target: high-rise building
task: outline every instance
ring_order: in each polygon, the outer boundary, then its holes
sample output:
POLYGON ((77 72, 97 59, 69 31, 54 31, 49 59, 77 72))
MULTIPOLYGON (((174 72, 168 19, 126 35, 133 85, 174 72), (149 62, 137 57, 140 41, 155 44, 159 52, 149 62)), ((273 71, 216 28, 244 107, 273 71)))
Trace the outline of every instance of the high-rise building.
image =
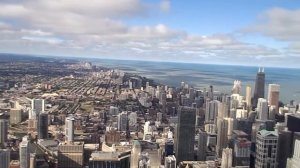
POLYGON ((27 136, 24 136, 21 143, 20 142, 19 148, 19 152, 20 164, 20 168, 28 168, 29 166, 29 152, 30 154, 29 147, 29 141, 27 136))
POLYGON ((240 94, 241 88, 241 81, 235 80, 234 83, 234 85, 232 89, 232 94, 240 94))
POLYGON ((195 131, 196 111, 196 110, 197 109, 188 107, 181 106, 179 107, 178 118, 178 122, 176 131, 175 146, 176 151, 175 151, 177 163, 182 162, 180 161, 194 160, 194 151, 195 131))
POLYGON ((276 112, 278 112, 279 95, 280 89, 280 85, 276 84, 269 84, 268 91, 268 102, 270 106, 275 106, 276 112))
POLYGON ((214 100, 214 94, 213 87, 211 84, 210 87, 208 94, 208 98, 210 98, 210 100, 214 100))
POLYGON ((118 130, 121 131, 126 131, 127 129, 128 123, 128 119, 127 112, 121 112, 123 113, 118 114, 118 130))
POLYGON ((84 145, 82 144, 67 144, 63 143, 58 146, 58 168, 82 168, 83 166, 84 147, 84 145))
POLYGON ((234 144, 233 161, 233 166, 237 167, 240 166, 250 166, 250 152, 251 142, 245 138, 237 138, 234 140, 234 144))
POLYGON ((258 98, 264 98, 265 96, 265 75, 264 68, 260 69, 260 67, 256 75, 255 86, 254 90, 253 103, 252 105, 256 106, 257 104, 258 98))
POLYGON ((198 135, 198 147, 197 156, 197 160, 202 161, 206 161, 207 146, 207 142, 208 136, 206 132, 200 131, 198 135))
POLYGON ((165 168, 176 168, 176 159, 174 155, 170 155, 170 156, 165 157, 165 165, 164 163, 165 168))
POLYGON ((205 120, 206 123, 213 122, 214 122, 214 121, 216 118, 218 111, 218 107, 220 102, 216 100, 212 100, 214 101, 207 101, 206 104, 205 120))
POLYGON ((290 157, 292 157, 292 150, 293 138, 292 140, 293 133, 291 131, 285 130, 279 130, 278 133, 278 139, 277 152, 277 156, 276 160, 279 168, 285 168, 287 163, 287 159, 290 157))
POLYGON ((8 149, 0 149, 0 167, 3 168, 9 168, 10 160, 10 150, 8 149))
POLYGON ((3 143, 7 142, 8 127, 8 121, 4 119, 0 119, 0 144, 5 144, 3 143))
POLYGON ((216 148, 218 157, 220 158, 222 157, 222 153, 223 149, 227 147, 228 145, 228 120, 222 119, 218 121, 217 136, 217 144, 216 148))
POLYGON ((292 158, 287 160, 287 163, 286 168, 299 168, 300 162, 300 140, 297 139, 295 142, 294 153, 292 158))
POLYGON ((75 120, 73 116, 70 116, 66 118, 65 123, 65 131, 66 141, 71 142, 73 142, 74 138, 74 120, 75 120))
POLYGON ((255 88, 254 93, 253 101, 253 105, 256 106, 259 98, 264 98, 265 90, 265 75, 263 67, 261 70, 259 67, 259 70, 256 76, 255 88))
POLYGON ((232 168, 232 149, 230 148, 224 148, 222 152, 222 157, 221 168, 232 168))
POLYGON ((277 164, 276 160, 277 154, 277 148, 278 136, 277 132, 273 131, 262 130, 258 132, 256 138, 256 153, 255 164, 255 168, 265 168, 267 167, 272 168, 276 168, 277 164))
POLYGON ((252 90, 250 86, 247 86, 246 89, 246 104, 248 112, 250 111, 252 105, 251 104, 251 100, 252 90))
POLYGON ((10 112, 10 124, 17 124, 21 122, 22 120, 22 110, 20 109, 11 109, 10 112))
POLYGON ((45 103, 44 99, 32 99, 32 103, 31 101, 32 108, 30 113, 29 111, 29 119, 36 119, 39 113, 44 112, 45 110, 45 103))
POLYGON ((267 100, 263 98, 259 98, 258 101, 257 105, 258 119, 260 120, 264 120, 262 121, 268 120, 268 104, 267 100))
POLYGON ((44 113, 40 113, 38 119, 38 139, 47 139, 48 137, 48 114, 43 112, 44 113))

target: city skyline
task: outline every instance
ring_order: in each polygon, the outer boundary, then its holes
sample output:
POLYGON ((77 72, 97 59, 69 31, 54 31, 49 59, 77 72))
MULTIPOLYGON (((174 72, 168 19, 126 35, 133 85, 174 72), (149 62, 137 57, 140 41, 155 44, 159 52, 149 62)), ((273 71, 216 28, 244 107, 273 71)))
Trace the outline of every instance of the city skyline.
POLYGON ((171 62, 187 62, 211 64, 224 64, 260 66, 300 67, 296 64, 299 60, 300 46, 298 42, 298 38, 300 23, 300 4, 294 0, 282 1, 269 0, 261 2, 257 0, 245 2, 234 0, 224 2, 210 1, 190 1, 186 3, 179 1, 158 0, 150 1, 131 0, 113 1, 94 1, 87 3, 79 0, 73 1, 50 1, 42 0, 37 2, 16 0, 12 1, 5 0, 0 2, 1 9, 0 14, 0 53, 8 53, 63 56, 87 57, 171 62))

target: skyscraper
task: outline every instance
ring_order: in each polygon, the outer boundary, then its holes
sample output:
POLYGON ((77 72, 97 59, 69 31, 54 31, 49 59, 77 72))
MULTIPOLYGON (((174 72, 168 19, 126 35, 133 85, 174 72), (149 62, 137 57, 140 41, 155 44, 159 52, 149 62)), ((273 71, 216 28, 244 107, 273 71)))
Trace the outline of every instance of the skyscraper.
POLYGON ((10 150, 6 149, 0 149, 0 167, 3 168, 8 168, 10 163, 10 150))
POLYGON ((206 161, 207 144, 207 140, 208 136, 206 132, 200 131, 198 135, 199 136, 198 143, 197 159, 197 160, 202 161, 206 161))
POLYGON ((224 148, 222 152, 222 159, 221 168, 231 168, 232 166, 232 149, 230 148, 224 148))
POLYGON ((7 140, 8 128, 8 121, 4 119, 0 119, 0 144, 4 144, 7 140))
POLYGON ((253 103, 253 104, 256 108, 257 103, 259 98, 264 98, 265 90, 265 75, 263 67, 261 70, 259 67, 259 70, 256 76, 255 88, 254 92, 253 103))
POLYGON ((194 160, 194 151, 195 131, 196 110, 197 109, 188 107, 182 106, 179 107, 178 121, 176 133, 175 144, 176 152, 175 150, 177 163, 182 162, 180 161, 194 160))
POLYGON ((32 99, 31 106, 32 104, 32 109, 30 113, 29 111, 29 119, 33 119, 37 118, 38 114, 45 111, 45 104, 44 99, 32 99))
POLYGON ((286 167, 289 168, 298 168, 300 164, 300 140, 295 140, 295 144, 293 157, 292 158, 287 160, 287 164, 286 167))
POLYGON ((40 113, 38 116, 38 139, 47 139, 48 137, 48 114, 46 113, 40 113))
POLYGON ((123 112, 119 114, 118 115, 118 130, 121 131, 126 131, 127 126, 128 122, 128 119, 127 112, 123 112))
POLYGON ((264 167, 275 168, 277 165, 276 161, 277 153, 277 148, 278 134, 274 131, 273 131, 262 130, 258 132, 256 138, 256 153, 255 164, 255 168, 266 168, 264 167))
POLYGON ((240 94, 241 88, 241 81, 235 80, 234 83, 234 85, 232 89, 232 94, 240 94))
POLYGON ((257 105, 258 119, 261 120, 268 120, 268 105, 267 100, 263 98, 259 98, 258 101, 257 105))
POLYGON ((214 101, 207 101, 206 104, 205 120, 206 123, 214 122, 214 121, 216 118, 218 111, 218 106, 220 102, 216 100, 212 100, 214 101))
POLYGON ((66 118, 65 123, 65 131, 66 141, 71 142, 73 142, 74 138, 74 117, 72 116, 70 116, 66 118))
POLYGON ((280 85, 276 84, 269 84, 268 91, 268 102, 270 106, 274 106, 276 111, 277 113, 278 111, 279 95, 280 89, 280 85))
POLYGON ((247 86, 246 89, 246 100, 247 110, 249 111, 251 108, 251 100, 252 90, 250 86, 247 86))
POLYGON ((20 168, 28 168, 29 166, 29 144, 28 137, 26 136, 24 136, 21 143, 20 142, 19 148, 19 152, 20 164, 20 168))

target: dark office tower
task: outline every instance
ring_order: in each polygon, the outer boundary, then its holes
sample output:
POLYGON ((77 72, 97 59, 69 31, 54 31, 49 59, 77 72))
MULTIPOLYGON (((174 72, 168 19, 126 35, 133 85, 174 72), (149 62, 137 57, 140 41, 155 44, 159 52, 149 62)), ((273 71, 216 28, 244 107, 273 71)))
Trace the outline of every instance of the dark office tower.
POLYGON ((206 161, 207 144, 207 140, 208 136, 206 132, 200 131, 198 135, 199 137, 198 141, 198 145, 197 160, 200 161, 206 161))
POLYGON ((195 131, 196 110, 197 109, 184 106, 180 106, 179 108, 178 115, 178 122, 176 131, 175 142, 175 151, 177 163, 178 163, 182 161, 190 161, 194 160, 194 151, 195 131))
POLYGON ((211 100, 215 99, 214 98, 213 91, 213 86, 211 84, 210 87, 209 91, 208 96, 210 99, 211 100))
POLYGON ((4 119, 1 119, 0 122, 0 145, 5 143, 7 141, 8 129, 8 121, 4 119))
POLYGON ((40 113, 38 119, 38 139, 47 139, 48 137, 48 114, 46 113, 40 113))
POLYGON ((296 132, 300 132, 300 115, 298 114, 294 114, 290 115, 287 115, 287 126, 289 131, 296 132))
POLYGON ((259 70, 256 76, 255 88, 254 92, 253 103, 252 103, 255 108, 257 106, 258 98, 264 98, 265 88, 265 76, 264 69, 260 69, 259 67, 259 70))
POLYGON ((292 132, 291 132, 287 130, 286 131, 284 130, 285 131, 280 131, 278 134, 277 154, 277 156, 276 160, 279 168, 286 168, 286 163, 288 158, 292 157, 291 153, 292 149, 292 132))

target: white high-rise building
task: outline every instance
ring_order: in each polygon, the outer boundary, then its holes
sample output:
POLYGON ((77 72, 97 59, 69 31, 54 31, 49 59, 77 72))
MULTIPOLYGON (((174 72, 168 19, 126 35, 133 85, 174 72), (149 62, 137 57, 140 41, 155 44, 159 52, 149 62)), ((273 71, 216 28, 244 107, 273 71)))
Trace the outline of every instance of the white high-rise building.
POLYGON ((300 140, 296 139, 295 141, 294 150, 293 158, 287 160, 287 164, 286 168, 299 168, 300 162, 300 140))
POLYGON ((0 149, 0 167, 3 168, 9 168, 10 160, 10 150, 6 149, 0 149))
POLYGON ((28 137, 26 136, 24 136, 21 143, 20 142, 19 149, 20 164, 20 168, 28 168, 29 166, 29 144, 28 137))
POLYGON ((0 144, 5 144, 3 143, 7 142, 8 127, 8 121, 4 119, 0 119, 0 144))
POLYGON ((232 89, 232 94, 240 94, 241 88, 241 81, 237 80, 235 80, 234 83, 234 85, 232 89))
POLYGON ((274 131, 273 131, 262 130, 258 132, 256 136, 256 153, 255 164, 255 168, 265 168, 267 167, 272 168, 276 168, 277 164, 276 163, 277 151, 278 133, 274 131))
POLYGON ((165 166, 164 164, 165 168, 176 168, 176 157, 174 155, 170 155, 170 156, 165 157, 165 166))
POLYGON ((221 168, 232 168, 232 149, 230 148, 224 148, 222 152, 222 159, 221 168))
POLYGON ((126 131, 128 122, 128 119, 127 112, 123 112, 119 114, 118 115, 118 130, 121 131, 126 131))
POLYGON ((45 110, 45 103, 44 99, 32 99, 31 104, 32 108, 30 112, 29 113, 29 119, 37 119, 38 114, 44 112, 45 110))
POLYGON ((75 120, 73 116, 70 116, 66 118, 65 123, 65 131, 66 141, 71 142, 75 141, 74 140, 74 120, 75 120))
POLYGON ((250 86, 247 86, 246 89, 246 104, 248 109, 246 110, 250 110, 250 109, 252 105, 251 104, 252 90, 250 86))
POLYGON ((267 100, 263 98, 259 98, 258 101, 257 105, 258 119, 261 120, 268 120, 268 104, 267 100))

